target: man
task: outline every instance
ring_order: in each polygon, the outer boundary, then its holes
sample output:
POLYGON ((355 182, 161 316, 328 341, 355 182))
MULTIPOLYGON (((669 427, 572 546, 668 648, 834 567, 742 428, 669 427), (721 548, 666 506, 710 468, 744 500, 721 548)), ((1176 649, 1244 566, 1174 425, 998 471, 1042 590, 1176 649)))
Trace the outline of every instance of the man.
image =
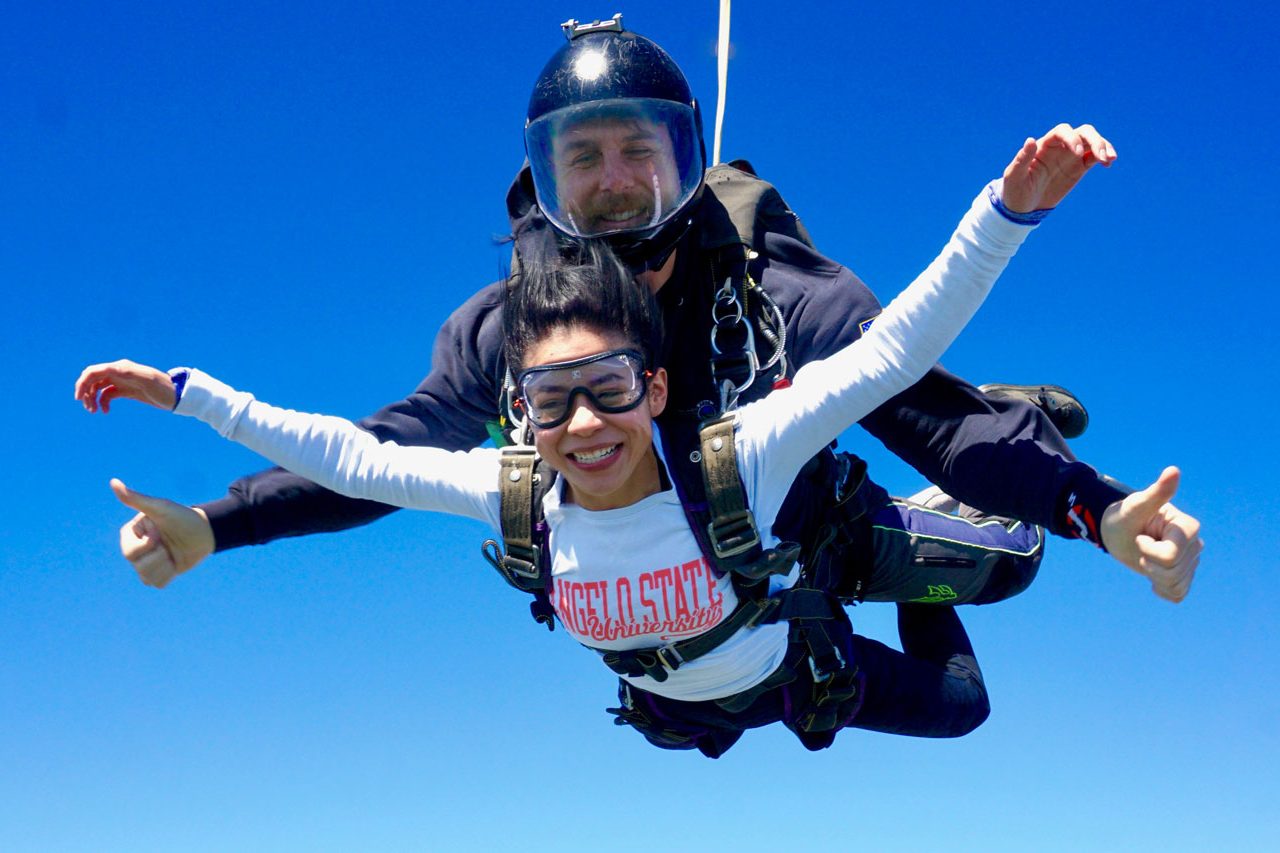
MULTIPOLYGON (((880 308, 856 276, 811 249, 798 223, 767 184, 747 236, 723 205, 724 185, 706 186, 699 111, 681 71, 656 44, 623 30, 617 17, 607 24, 565 25, 570 41, 547 63, 531 98, 525 139, 530 161, 508 195, 518 257, 558 249, 566 239, 604 237, 660 298, 668 331, 672 403, 660 422, 676 487, 701 497, 695 428, 702 419, 768 392, 798 365, 817 359, 858 337, 880 308)), ((1202 548, 1197 522, 1168 503, 1177 487, 1177 470, 1169 468, 1150 488, 1127 495, 1076 459, 1042 413, 1014 395, 991 399, 937 367, 926 378, 861 422, 885 445, 963 503, 1103 546, 1120 562, 1148 576, 1158 595, 1177 602, 1186 596, 1202 548)), ((857 458, 825 454, 801 480, 774 528, 809 545, 825 533, 824 569, 841 598, 989 602, 1017 593, 1031 581, 1040 557, 1040 539, 1017 521, 977 526, 894 500, 867 479, 857 458), (1002 536, 1018 538, 1016 555, 1002 536)), ((368 523, 391 509, 339 497, 277 469, 237 481, 224 498, 194 510, 120 489, 118 495, 141 514, 122 528, 122 549, 146 583, 160 587, 216 550, 368 523)), ((498 403, 502 389, 500 285, 491 286, 474 296, 445 323, 434 350, 432 372, 412 395, 361 422, 383 440, 464 450, 507 427, 498 403)), ((1056 145, 1105 145, 1091 127, 1054 129, 1056 145)), ((730 185, 750 178, 713 169, 712 179, 730 185)))

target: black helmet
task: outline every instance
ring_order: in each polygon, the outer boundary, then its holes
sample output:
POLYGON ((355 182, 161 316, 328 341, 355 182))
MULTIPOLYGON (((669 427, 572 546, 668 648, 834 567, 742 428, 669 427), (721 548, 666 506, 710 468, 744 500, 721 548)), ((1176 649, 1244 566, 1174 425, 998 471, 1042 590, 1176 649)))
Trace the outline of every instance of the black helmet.
POLYGON ((528 107, 525 141, 539 207, 555 228, 573 237, 604 237, 631 267, 660 267, 691 222, 690 213, 701 189, 705 164, 700 111, 682 72, 669 55, 651 40, 624 30, 618 14, 611 21, 580 25, 571 20, 562 26, 570 42, 553 55, 537 79, 528 107))

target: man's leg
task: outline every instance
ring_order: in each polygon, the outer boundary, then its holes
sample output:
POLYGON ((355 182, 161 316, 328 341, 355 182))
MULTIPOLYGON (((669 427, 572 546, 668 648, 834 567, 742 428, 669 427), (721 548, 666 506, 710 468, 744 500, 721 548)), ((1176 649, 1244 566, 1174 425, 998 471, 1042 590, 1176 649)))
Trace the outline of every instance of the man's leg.
POLYGON ((1065 439, 1076 439, 1086 431, 1089 421, 1088 412, 1078 398, 1068 390, 1056 385, 1018 385, 993 383, 979 386, 979 390, 992 399, 1015 399, 1027 402, 1042 410, 1065 439))
POLYGON ((908 604, 898 605, 898 626, 903 653, 864 637, 854 636, 854 655, 863 676, 862 704, 849 726, 887 733, 923 737, 959 737, 972 731, 984 722, 991 711, 983 678, 966 633, 954 608, 908 604))

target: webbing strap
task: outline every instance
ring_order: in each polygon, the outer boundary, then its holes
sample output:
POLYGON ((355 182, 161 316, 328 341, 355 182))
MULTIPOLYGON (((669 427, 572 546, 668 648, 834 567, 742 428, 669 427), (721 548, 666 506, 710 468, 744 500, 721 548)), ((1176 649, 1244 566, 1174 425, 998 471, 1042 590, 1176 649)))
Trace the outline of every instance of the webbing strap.
POLYGON ((710 518, 707 528, 711 544, 716 556, 727 570, 757 560, 760 553, 760 538, 753 515, 748 506, 737 465, 734 438, 734 415, 730 413, 704 423, 700 431, 701 469, 710 518))
POLYGON ((766 598, 743 601, 728 618, 712 629, 696 637, 657 648, 607 652, 603 657, 605 664, 618 674, 636 676, 646 674, 658 681, 666 681, 669 671, 677 669, 684 663, 700 657, 714 649, 742 628, 756 624, 780 605, 778 599, 766 598))
POLYGON ((681 665, 706 655, 743 628, 783 621, 807 622, 811 620, 826 621, 840 618, 843 614, 842 606, 829 595, 818 590, 791 589, 782 591, 773 597, 744 600, 727 619, 707 632, 692 638, 657 648, 607 652, 603 657, 605 664, 617 674, 633 676, 648 675, 656 681, 665 681, 670 671, 678 669, 681 665))
POLYGON ((533 589, 531 582, 541 581, 540 559, 533 540, 533 504, 535 451, 532 447, 512 446, 503 449, 501 453, 499 483, 501 509, 500 517, 504 551, 501 561, 504 572, 508 574, 508 580, 523 589, 533 589))

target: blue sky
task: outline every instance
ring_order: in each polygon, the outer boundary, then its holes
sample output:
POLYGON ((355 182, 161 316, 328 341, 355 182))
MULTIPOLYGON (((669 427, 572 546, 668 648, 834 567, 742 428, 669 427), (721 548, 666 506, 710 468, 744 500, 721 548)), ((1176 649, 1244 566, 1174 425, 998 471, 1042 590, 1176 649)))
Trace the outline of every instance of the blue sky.
MULTIPOLYGON (((735 3, 724 156, 749 158, 802 216, 819 246, 889 298, 934 256, 972 197, 1025 138, 1062 121, 1096 123, 1121 154, 1115 169, 1092 175, 1028 244, 944 363, 973 381, 1060 382, 1082 395, 1094 419, 1079 456, 1135 485, 1178 463, 1186 475, 1178 503, 1204 520, 1208 550, 1192 595, 1179 607, 1155 599, 1144 582, 1081 543, 1053 542, 1037 583, 1013 602, 963 612, 988 679, 995 711, 973 736, 943 743, 847 731, 829 751, 810 755, 783 729, 754 732, 719 762, 655 750, 608 722, 612 678, 560 632, 548 636, 479 558, 479 525, 406 512, 361 530, 221 554, 161 592, 143 587, 116 553, 116 530, 131 514, 113 500, 107 479, 191 503, 212 498, 259 462, 197 425, 136 407, 91 420, 71 400, 71 384, 84 363, 119 357, 201 367, 274 403, 358 417, 409 392, 428 369, 433 332, 451 309, 501 270, 505 188, 523 159, 520 131, 530 83, 560 40, 559 21, 624 13, 627 24, 666 46, 712 115, 717 4, 708 1, 592 7, 481 2, 449 4, 8 4, 0 47, 0 274, 9 305, 0 344, 10 369, 4 428, 9 487, 0 586, 0 847, 31 850, 422 849, 778 849, 795 845, 882 850, 1263 849, 1280 829, 1273 800, 1280 787, 1273 544, 1277 537, 1274 247, 1277 216, 1275 15, 1270 6, 1140 3, 1094 8, 1022 4, 735 3)), ((921 479, 857 430, 843 438, 894 492, 915 492, 921 479)), ((861 606, 852 615, 863 633, 891 640, 893 608, 861 606)))

